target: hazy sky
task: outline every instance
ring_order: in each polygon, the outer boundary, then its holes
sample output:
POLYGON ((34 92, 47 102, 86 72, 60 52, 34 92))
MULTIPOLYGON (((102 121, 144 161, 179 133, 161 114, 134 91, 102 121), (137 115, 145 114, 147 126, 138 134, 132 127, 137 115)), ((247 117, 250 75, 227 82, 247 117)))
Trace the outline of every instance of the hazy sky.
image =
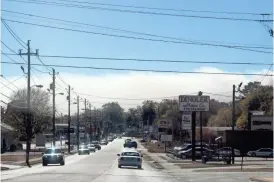
MULTIPOLYGON (((1 9, 19 12, 86 23, 98 26, 105 26, 113 28, 190 40, 206 41, 215 44, 224 44, 237 43, 242 45, 272 47, 272 40, 262 23, 247 21, 236 21, 180 17, 149 15, 117 12, 94 9, 85 9, 33 4, 3 0, 1 9)), ((33 50, 38 49, 41 55, 87 56, 92 57, 109 57, 177 60, 212 61, 272 63, 272 54, 260 53, 219 47, 146 41, 129 39, 52 29, 21 24, 5 21, 9 26, 24 42, 31 39, 31 46, 33 50)), ((123 107, 128 108, 139 104, 143 101, 136 99, 159 98, 196 93, 200 90, 205 92, 219 94, 228 96, 212 95, 210 97, 229 102, 233 84, 254 80, 261 81, 265 84, 271 83, 270 78, 260 76, 254 77, 218 75, 180 74, 153 73, 121 71, 114 71, 82 69, 55 68, 65 82, 71 84, 76 92, 83 93, 89 95, 81 95, 82 98, 86 97, 95 107, 100 107, 102 103, 110 101, 119 101, 123 107)), ((169 63, 121 61, 71 59, 53 58, 41 58, 45 64, 52 64, 103 67, 164 70, 185 71, 226 72, 259 73, 266 73, 270 66, 223 65, 211 64, 169 63)), ((103 3, 162 8, 224 12, 272 13, 273 5, 271 0, 257 1, 258 0, 225 1, 209 0, 205 1, 191 0, 175 0, 171 1, 163 0, 132 0, 100 1, 88 1, 98 3, 103 3)), ((151 37, 108 30, 87 26, 66 24, 54 21, 46 21, 42 19, 2 12, 2 18, 26 22, 111 34, 149 38, 151 37)), ((239 14, 235 15, 216 13, 210 13, 162 11, 164 13, 201 16, 224 17, 247 19, 263 19, 272 18, 272 16, 250 15, 239 14)), ((21 76, 22 72, 19 66, 1 64, 1 72, 10 82, 21 76)), ((15 51, 22 48, 10 34, 2 24, 2 41, 15 51)), ((44 85, 44 89, 48 88, 51 81, 51 75, 32 72, 35 83, 44 85)), ((64 96, 57 96, 57 102, 61 111, 66 112, 66 101, 64 96)), ((65 86, 57 76, 57 87, 59 92, 66 92, 65 86)), ((22 78, 14 83, 18 88, 26 86, 26 79, 22 78)), ((8 95, 13 91, 1 86, 1 92, 8 95)), ((98 7, 122 9, 126 8, 97 5, 89 5, 94 7, 98 7)), ((11 56, 16 62, 22 62, 19 56, 11 56)), ((34 66, 40 70, 49 72, 45 67, 34 66)), ((155 10, 131 9, 131 10, 161 12, 155 10)), ((32 56, 32 63, 40 63, 36 58, 32 56)), ((2 45, 2 51, 9 53, 11 52, 2 45)), ((6 57, 2 55, 2 61, 11 61, 6 57)), ((1 100, 8 101, 8 99, 1 96, 1 100)), ((10 84, 10 88, 16 90, 14 86, 10 84)), ((53 1, 63 3, 65 1, 53 1)), ((8 81, 0 80, 4 83, 8 81)))

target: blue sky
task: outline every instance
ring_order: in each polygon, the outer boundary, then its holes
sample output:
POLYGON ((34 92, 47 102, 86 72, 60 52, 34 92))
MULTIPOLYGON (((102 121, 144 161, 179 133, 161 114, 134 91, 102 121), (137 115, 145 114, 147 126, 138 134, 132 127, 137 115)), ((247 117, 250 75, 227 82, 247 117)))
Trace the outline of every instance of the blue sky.
MULTIPOLYGON (((64 31, 6 22, 17 34, 23 41, 31 40, 31 45, 32 49, 40 49, 40 54, 55 55, 109 57, 182 60, 221 61, 244 62, 253 62, 272 63, 272 55, 224 48, 190 45, 166 43, 157 43, 153 42, 118 38, 64 31)), ((261 24, 256 22, 230 21, 175 17, 146 15, 82 9, 30 4, 14 2, 9 2, 5 0, 1 3, 3 9, 46 16, 104 26, 146 33, 190 39, 262 45, 272 46, 272 39, 261 24)), ((111 1, 102 1, 106 3, 152 7, 218 11, 264 13, 272 13, 272 0, 266 0, 262 1, 254 0, 232 0, 228 1, 210 0, 203 1, 193 0, 175 0, 171 1, 163 0, 130 0, 121 0, 111 1)), ((124 61, 104 61, 42 58, 45 63, 50 64, 83 65, 87 66, 104 67, 134 68, 143 69, 172 70, 189 71, 204 66, 215 67, 230 72, 249 72, 257 70, 267 69, 269 66, 242 66, 220 65, 152 63, 124 61)), ((110 33, 123 34, 116 32, 103 30, 98 28, 69 26, 54 24, 40 21, 26 20, 9 13, 2 13, 2 17, 9 19, 73 28, 106 33, 110 33)), ((60 72, 79 73, 89 75, 100 75, 108 73, 114 73, 114 71, 104 71, 57 68, 56 70, 60 72)), ((19 50, 20 46, 7 31, 2 25, 2 40, 14 50, 19 50)), ((6 76, 18 75, 20 71, 19 66, 10 66, 2 64, 2 74, 6 76)), ((184 14, 211 16, 226 16, 244 18, 262 19, 262 16, 240 15, 202 14, 197 14, 185 12, 184 14)), ((39 63, 34 56, 31 62, 39 63)), ((6 57, 2 56, 2 61, 9 61, 6 57)), ((17 57, 13 57, 16 61, 22 61, 17 57)), ((8 51, 3 46, 1 50, 8 51)), ((40 69, 46 71, 45 67, 40 69)), ((98 0, 93 2, 103 2, 98 0)))

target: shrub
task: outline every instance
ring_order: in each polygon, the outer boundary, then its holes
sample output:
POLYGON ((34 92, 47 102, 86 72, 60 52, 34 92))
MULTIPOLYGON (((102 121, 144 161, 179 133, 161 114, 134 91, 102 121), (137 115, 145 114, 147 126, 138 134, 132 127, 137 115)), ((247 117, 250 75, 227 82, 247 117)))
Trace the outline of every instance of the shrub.
POLYGON ((12 144, 10 147, 10 151, 13 152, 17 151, 15 150, 17 149, 15 144, 12 144))

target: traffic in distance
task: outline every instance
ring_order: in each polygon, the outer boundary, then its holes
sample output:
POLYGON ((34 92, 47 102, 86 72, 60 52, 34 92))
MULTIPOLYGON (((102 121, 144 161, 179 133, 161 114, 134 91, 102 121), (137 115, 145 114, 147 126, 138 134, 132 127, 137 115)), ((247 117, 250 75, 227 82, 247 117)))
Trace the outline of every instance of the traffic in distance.
MULTIPOLYGON (((137 151, 137 141, 131 138, 126 138, 123 145, 123 149, 121 153, 117 154, 118 158, 118 168, 129 167, 135 167, 139 169, 142 169, 142 159, 143 155, 137 151)), ((66 165, 65 164, 65 152, 63 152, 61 148, 53 147, 49 148, 47 148, 42 154, 42 166, 46 166, 50 164, 58 164, 62 166, 66 165)), ((113 136, 109 136, 107 139, 103 139, 100 141, 92 141, 90 144, 82 143, 79 146, 78 152, 78 155, 89 155, 96 152, 100 150, 102 145, 106 145, 116 139, 122 139, 122 135, 111 135, 113 136)))

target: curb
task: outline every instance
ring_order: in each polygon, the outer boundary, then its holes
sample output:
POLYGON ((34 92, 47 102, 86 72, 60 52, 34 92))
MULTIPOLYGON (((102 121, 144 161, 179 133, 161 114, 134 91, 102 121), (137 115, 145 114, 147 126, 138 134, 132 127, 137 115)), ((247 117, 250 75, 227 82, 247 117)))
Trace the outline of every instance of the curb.
POLYGON ((252 181, 259 182, 273 182, 273 178, 263 178, 253 177, 248 178, 252 181))

